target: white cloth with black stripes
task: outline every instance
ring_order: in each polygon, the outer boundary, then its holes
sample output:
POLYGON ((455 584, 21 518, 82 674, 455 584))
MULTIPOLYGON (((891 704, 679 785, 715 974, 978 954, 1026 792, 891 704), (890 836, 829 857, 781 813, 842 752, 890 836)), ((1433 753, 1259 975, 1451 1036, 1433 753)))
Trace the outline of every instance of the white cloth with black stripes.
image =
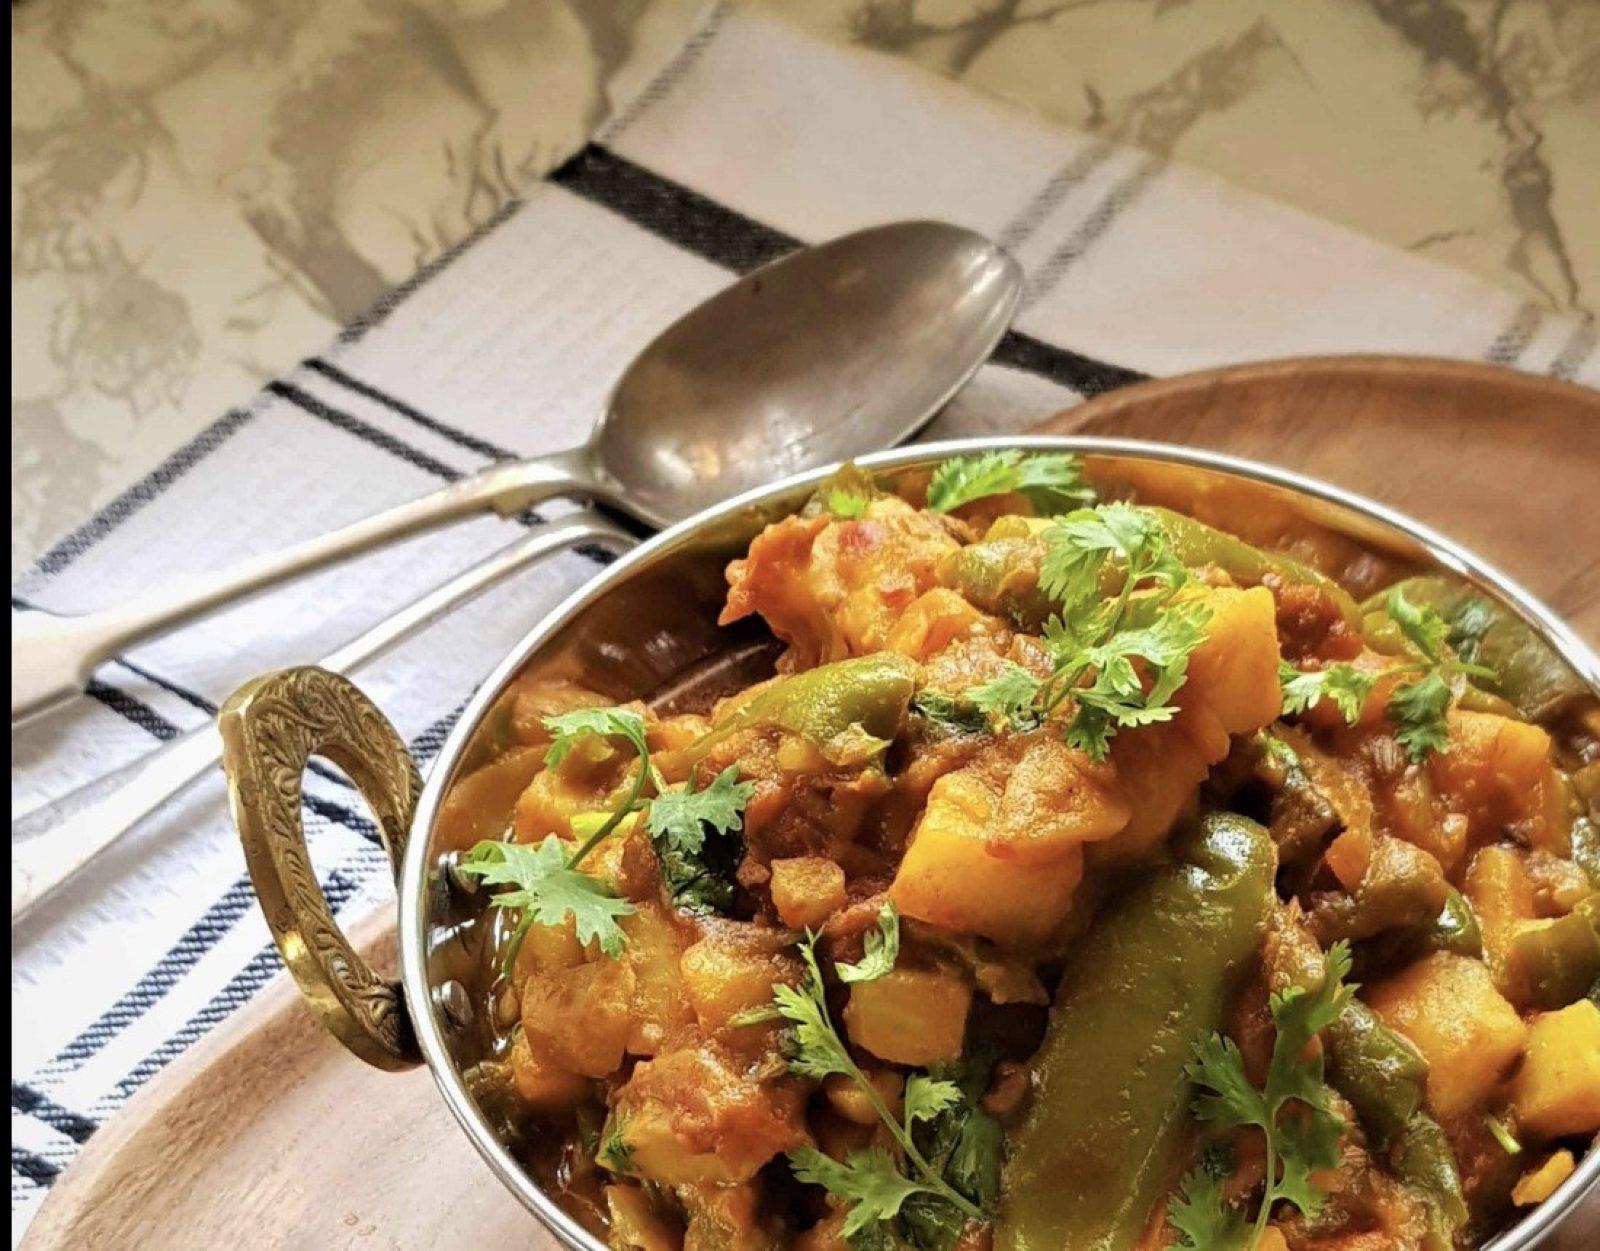
MULTIPOLYGON (((961 222, 1003 241, 1030 275, 1016 330, 931 433, 1016 430, 1093 392, 1140 377, 1254 358, 1321 352, 1400 351, 1483 358, 1597 383, 1594 328, 1545 315, 1466 276, 1144 155, 1053 128, 875 55, 820 45, 772 20, 716 8, 664 74, 597 140, 429 273, 395 294, 320 356, 214 425, 49 552, 14 588, 13 605, 76 613, 112 604, 152 584, 306 538, 424 492, 497 459, 580 443, 617 372, 659 328, 740 272, 793 246, 888 219, 929 216, 961 222)), ((13 1205, 18 1229, 80 1144, 150 1076, 259 990, 280 966, 255 910, 215 776, 157 815, 13 934, 13 1205)), ((246 603, 144 646, 104 668, 87 697, 18 733, 12 753, 15 811, 51 801, 206 720, 228 691, 255 672, 318 657, 518 533, 517 522, 488 518, 425 537, 246 603)), ((358 675, 426 761, 467 693, 528 626, 596 569, 593 559, 571 553, 490 593, 358 675)), ((316 859, 342 916, 369 908, 392 892, 372 827, 350 790, 313 775, 307 816, 316 859)))

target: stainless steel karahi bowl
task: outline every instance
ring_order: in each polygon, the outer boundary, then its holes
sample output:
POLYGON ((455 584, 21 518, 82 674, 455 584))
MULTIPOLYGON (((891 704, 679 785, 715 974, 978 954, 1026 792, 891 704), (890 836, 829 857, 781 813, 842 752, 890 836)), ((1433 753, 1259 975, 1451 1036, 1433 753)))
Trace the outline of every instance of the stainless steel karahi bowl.
MULTIPOLYGON (((534 625, 473 696, 423 785, 397 733, 349 681, 315 669, 286 670, 254 681, 232 696, 221 717, 233 808, 260 901, 288 967, 330 1030, 367 1062, 395 1070, 426 1062, 455 1118, 494 1173, 560 1241, 575 1251, 603 1251, 602 1245, 526 1173, 471 1090, 466 1074, 484 1056, 492 1033, 480 955, 490 934, 486 897, 452 873, 453 857, 482 832, 463 820, 461 783, 507 741, 510 686, 523 674, 569 677, 619 700, 646 699, 669 709, 760 677, 775 651, 758 628, 725 629, 715 624, 726 593, 724 568, 763 526, 799 508, 831 469, 789 478, 701 513, 630 551, 534 625), (300 822, 300 780, 306 759, 322 755, 345 770, 362 790, 389 842, 398 880, 401 981, 388 983, 370 971, 339 932, 315 882, 300 822)), ((1298 474, 1223 454, 1148 442, 1087 437, 1003 437, 926 444, 861 458, 860 466, 890 478, 926 471, 946 456, 1006 448, 1078 453, 1091 473, 1115 482, 1120 466, 1148 475, 1153 464, 1189 488, 1226 487, 1412 565, 1454 573, 1519 614, 1600 697, 1600 657, 1526 590, 1446 538, 1382 505, 1298 474)), ((1487 1245, 1496 1251, 1555 1246, 1600 1215, 1600 1149, 1592 1144, 1574 1174, 1547 1200, 1487 1245)))

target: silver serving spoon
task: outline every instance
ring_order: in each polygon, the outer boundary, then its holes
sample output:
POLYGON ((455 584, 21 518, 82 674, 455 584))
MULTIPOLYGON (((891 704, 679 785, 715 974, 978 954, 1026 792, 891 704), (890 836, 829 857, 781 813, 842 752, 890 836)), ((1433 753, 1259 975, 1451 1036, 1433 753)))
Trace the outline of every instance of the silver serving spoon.
POLYGON ((97 665, 130 645, 265 587, 406 536, 488 510, 510 516, 553 496, 583 496, 629 513, 653 527, 665 526, 723 499, 779 477, 896 443, 929 420, 986 359, 1010 323, 1019 297, 1022 273, 1016 262, 983 236, 943 222, 906 222, 871 228, 793 253, 747 275, 683 316, 643 350, 617 382, 588 444, 547 456, 499 465, 426 496, 310 541, 157 590, 116 608, 76 617, 13 612, 13 721, 43 710, 81 690, 97 665))

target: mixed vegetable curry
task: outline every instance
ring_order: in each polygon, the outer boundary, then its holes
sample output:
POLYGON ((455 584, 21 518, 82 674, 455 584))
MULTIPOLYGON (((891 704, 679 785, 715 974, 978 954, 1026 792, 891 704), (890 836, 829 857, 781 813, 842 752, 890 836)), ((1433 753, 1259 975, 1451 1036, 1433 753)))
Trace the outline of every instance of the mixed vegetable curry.
POLYGON ((542 1186, 619 1251, 888 1248, 1036 1251, 1155 1247, 1349 1250, 1476 1247, 1557 1189, 1600 1132, 1600 706, 1521 621, 1459 584, 1209 492, 1164 509, 1159 480, 1091 481, 1073 456, 999 453, 950 460, 893 490, 849 468, 729 565, 725 623, 757 615, 785 647, 774 676, 696 713, 665 714, 546 677, 517 688, 512 751, 491 766, 520 790, 506 832, 460 857, 453 874, 494 904, 498 1053, 471 1076, 542 1186))

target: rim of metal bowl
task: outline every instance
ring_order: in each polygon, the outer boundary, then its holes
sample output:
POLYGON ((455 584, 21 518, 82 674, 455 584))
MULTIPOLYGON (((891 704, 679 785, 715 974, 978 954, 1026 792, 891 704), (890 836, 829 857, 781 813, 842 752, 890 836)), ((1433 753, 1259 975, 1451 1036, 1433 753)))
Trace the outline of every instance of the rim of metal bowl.
MULTIPOLYGON (((531 1179, 479 1111, 452 1060, 428 982, 426 961, 429 839, 444 788, 481 717, 507 683, 551 637, 574 616, 690 534, 756 506, 793 494, 824 479, 839 467, 834 465, 788 477, 706 509, 639 545, 575 591, 525 634, 477 690, 436 758, 416 814, 399 885, 400 955, 405 996, 427 1064, 449 1109, 493 1173, 566 1245, 576 1251, 606 1251, 604 1246, 531 1179)), ((1451 539, 1379 502, 1293 471, 1220 452, 1147 441, 1086 436, 987 436, 918 444, 860 457, 855 463, 871 469, 892 469, 960 454, 1011 448, 1150 459, 1228 473, 1350 510, 1419 544, 1437 565, 1487 586, 1509 602, 1600 696, 1600 657, 1550 610, 1516 582, 1451 539)), ((1486 1245, 1483 1251, 1524 1251, 1539 1242, 1600 1179, 1600 1145, 1592 1144, 1572 1176, 1532 1212, 1486 1245)))

